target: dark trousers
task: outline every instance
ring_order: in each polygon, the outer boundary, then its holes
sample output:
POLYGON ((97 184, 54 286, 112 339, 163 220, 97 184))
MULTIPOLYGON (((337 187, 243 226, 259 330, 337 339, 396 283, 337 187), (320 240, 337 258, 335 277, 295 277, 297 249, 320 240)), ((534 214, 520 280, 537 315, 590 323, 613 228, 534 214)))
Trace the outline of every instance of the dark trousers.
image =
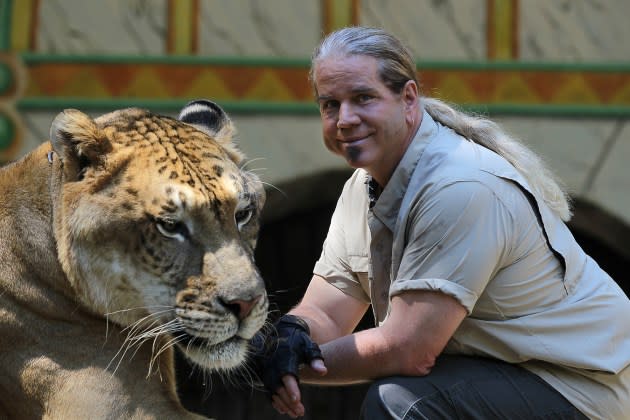
POLYGON ((406 420, 427 419, 431 420, 446 419, 450 420, 465 419, 493 420, 498 419, 515 420, 550 419, 588 419, 559 393, 538 376, 521 367, 496 360, 475 357, 443 355, 438 360, 429 375, 422 377, 409 377, 397 376, 380 379, 371 385, 362 406, 361 419, 365 420, 388 419, 402 419, 406 420))

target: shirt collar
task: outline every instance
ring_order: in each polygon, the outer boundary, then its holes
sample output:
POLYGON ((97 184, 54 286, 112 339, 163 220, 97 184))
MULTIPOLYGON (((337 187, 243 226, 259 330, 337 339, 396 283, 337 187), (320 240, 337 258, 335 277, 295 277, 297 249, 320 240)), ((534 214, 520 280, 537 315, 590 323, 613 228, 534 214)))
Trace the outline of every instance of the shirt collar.
POLYGON ((423 110, 423 115, 421 124, 386 186, 377 199, 374 194, 374 188, 370 188, 370 184, 374 182, 369 174, 367 181, 370 204, 373 214, 393 232, 402 201, 408 187, 410 179, 424 150, 437 133, 438 129, 437 125, 428 113, 423 110), (374 204, 371 200, 375 200, 374 204))

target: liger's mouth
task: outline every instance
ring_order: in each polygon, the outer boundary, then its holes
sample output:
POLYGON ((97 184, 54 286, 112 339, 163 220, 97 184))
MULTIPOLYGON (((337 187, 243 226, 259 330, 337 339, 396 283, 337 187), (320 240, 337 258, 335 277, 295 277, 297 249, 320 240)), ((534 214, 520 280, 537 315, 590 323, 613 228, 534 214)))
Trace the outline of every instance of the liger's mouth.
POLYGON ((177 344, 183 348, 192 348, 197 349, 202 348, 206 350, 216 346, 221 346, 230 344, 234 344, 246 340, 236 335, 231 337, 226 340, 216 343, 210 343, 206 338, 193 335, 183 332, 178 335, 177 340, 177 344))

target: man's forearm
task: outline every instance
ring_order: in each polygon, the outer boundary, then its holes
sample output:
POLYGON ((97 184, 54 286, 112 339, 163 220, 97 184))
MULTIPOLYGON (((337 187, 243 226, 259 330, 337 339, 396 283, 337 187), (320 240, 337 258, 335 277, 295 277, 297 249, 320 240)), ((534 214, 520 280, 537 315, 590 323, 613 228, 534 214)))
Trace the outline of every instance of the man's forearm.
POLYGON ((308 368, 300 370, 300 380, 305 383, 327 385, 333 385, 359 383, 369 381, 376 378, 397 374, 403 374, 403 369, 395 350, 391 346, 378 328, 373 328, 339 338, 324 344, 320 345, 328 372, 323 376, 315 374, 308 368))
POLYGON ((303 319, 310 326, 310 335, 313 340, 319 344, 330 342, 346 334, 341 331, 335 321, 321 312, 311 310, 307 307, 299 306, 289 312, 289 314, 297 316, 303 319))

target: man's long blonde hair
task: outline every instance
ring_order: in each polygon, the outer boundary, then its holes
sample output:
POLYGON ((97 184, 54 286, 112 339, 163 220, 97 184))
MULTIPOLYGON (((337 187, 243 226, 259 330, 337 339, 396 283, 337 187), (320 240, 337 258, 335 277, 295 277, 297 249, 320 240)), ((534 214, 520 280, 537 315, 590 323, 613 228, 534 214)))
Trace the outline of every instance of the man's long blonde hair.
MULTIPOLYGON (((491 150, 506 159, 527 181, 534 195, 545 202, 562 220, 567 221, 571 218, 569 195, 559 181, 539 156, 518 140, 503 130, 500 126, 489 119, 460 111, 453 106, 434 98, 422 97, 421 102, 424 108, 433 119, 456 132, 467 139, 491 150)), ((394 93, 400 93, 406 82, 413 79, 419 86, 416 74, 416 65, 408 48, 397 38, 381 29, 360 27, 349 27, 330 33, 316 48, 311 58, 311 67, 309 75, 314 91, 318 92, 313 76, 315 68, 321 60, 328 57, 354 55, 364 55, 376 58, 379 63, 379 75, 384 84, 394 93)))

